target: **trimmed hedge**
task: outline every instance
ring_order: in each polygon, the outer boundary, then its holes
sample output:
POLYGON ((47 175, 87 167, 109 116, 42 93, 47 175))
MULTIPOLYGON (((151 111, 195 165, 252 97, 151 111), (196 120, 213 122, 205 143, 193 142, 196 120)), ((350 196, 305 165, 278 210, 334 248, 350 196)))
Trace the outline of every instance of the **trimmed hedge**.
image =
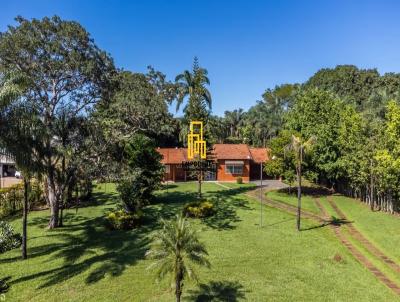
POLYGON ((200 202, 201 201, 195 201, 197 202, 192 202, 185 205, 183 209, 183 215, 194 218, 203 218, 211 216, 215 213, 214 203, 208 201, 204 201, 200 202))

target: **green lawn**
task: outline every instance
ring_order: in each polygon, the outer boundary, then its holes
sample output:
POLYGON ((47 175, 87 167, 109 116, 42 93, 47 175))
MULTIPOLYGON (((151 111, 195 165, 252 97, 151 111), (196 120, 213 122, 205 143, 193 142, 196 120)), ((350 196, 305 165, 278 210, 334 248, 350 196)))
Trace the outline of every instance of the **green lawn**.
MULTIPOLYGON (((314 228, 315 223, 304 220, 303 225, 306 230, 299 232, 295 231, 295 216, 264 206, 264 228, 259 227, 259 203, 241 194, 252 187, 232 185, 233 189, 227 190, 215 183, 205 183, 203 187, 205 198, 214 200, 219 210, 216 216, 204 221, 193 221, 210 254, 211 269, 201 268, 199 274, 201 284, 185 283, 184 292, 184 301, 212 301, 206 294, 213 295, 216 301, 395 301, 397 297, 354 259, 326 227, 314 228), (344 261, 336 262, 333 258, 337 254, 341 255, 344 261)), ((173 301, 174 297, 167 280, 159 284, 155 283, 152 273, 146 270, 150 262, 143 257, 149 246, 151 233, 160 226, 157 221, 158 217, 170 218, 181 209, 184 203, 196 199, 196 183, 171 184, 157 194, 157 203, 146 209, 146 222, 141 228, 128 232, 108 231, 104 226, 103 214, 113 207, 117 199, 110 185, 105 193, 103 185, 95 190, 96 203, 88 207, 67 211, 66 225, 62 230, 49 231, 45 228, 48 217, 48 211, 31 213, 29 221, 29 247, 30 259, 26 261, 19 260, 19 250, 14 250, 0 256, 0 275, 10 277, 11 290, 6 294, 6 301, 173 301)), ((20 219, 11 222, 20 231, 20 219)))
MULTIPOLYGON (((400 251, 398 247, 400 246, 400 235, 398 230, 400 229, 400 220, 398 216, 382 212, 372 212, 367 205, 353 199, 338 195, 331 196, 336 204, 353 224, 360 231, 373 243, 388 256, 389 256, 398 263, 400 263, 400 251)), ((334 215, 334 210, 330 207, 325 198, 320 199, 332 215, 334 215)))
MULTIPOLYGON (((296 195, 297 189, 293 187, 293 191, 291 195, 277 191, 271 191, 266 193, 267 197, 276 201, 277 201, 291 205, 298 207, 297 206, 298 200, 296 195)), ((316 205, 312 197, 308 195, 303 195, 301 201, 302 209, 315 213, 319 214, 319 210, 316 205)))

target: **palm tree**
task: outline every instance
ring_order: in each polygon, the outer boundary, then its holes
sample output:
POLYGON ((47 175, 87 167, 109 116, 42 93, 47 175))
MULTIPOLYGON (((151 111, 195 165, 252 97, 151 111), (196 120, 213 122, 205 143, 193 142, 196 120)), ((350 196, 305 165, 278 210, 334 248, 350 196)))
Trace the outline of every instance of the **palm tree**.
POLYGON ((188 120, 193 119, 200 119, 204 118, 207 113, 207 106, 210 110, 212 106, 212 100, 211 95, 209 91, 205 86, 211 84, 207 75, 208 71, 206 69, 199 67, 198 59, 195 57, 192 71, 185 70, 182 74, 177 75, 175 80, 178 86, 178 92, 177 105, 176 110, 178 111, 185 98, 189 96, 188 103, 184 109, 185 115, 188 120))
POLYGON ((41 151, 41 145, 37 143, 37 139, 40 135, 37 125, 41 122, 35 117, 35 109, 17 102, 22 93, 27 80, 16 73, 2 74, 0 89, 0 132, 2 135, 0 138, 0 145, 4 147, 12 155, 19 170, 21 170, 23 175, 24 189, 23 215, 22 218, 22 258, 27 260, 27 220, 29 205, 29 200, 30 180, 33 174, 38 174, 40 170, 40 162, 37 157, 39 153, 44 153, 41 151))
POLYGON ((154 246, 146 253, 146 257, 157 260, 149 266, 149 269, 157 269, 157 280, 163 279, 166 275, 172 274, 175 284, 175 289, 176 301, 180 302, 183 288, 183 282, 186 277, 197 281, 197 277, 192 264, 209 267, 210 264, 206 257, 208 254, 204 245, 199 242, 196 232, 190 226, 186 218, 181 215, 176 215, 176 220, 170 221, 163 221, 163 226, 161 230, 156 233, 154 246))
POLYGON ((243 125, 243 121, 244 113, 242 108, 241 108, 230 111, 225 111, 225 119, 228 124, 230 128, 230 136, 233 137, 239 137, 239 127, 243 125))
POLYGON ((296 169, 298 184, 298 198, 297 221, 297 230, 300 231, 301 199, 301 184, 302 168, 303 156, 310 150, 316 139, 313 135, 306 141, 299 137, 292 135, 291 142, 286 148, 286 149, 294 152, 296 169))

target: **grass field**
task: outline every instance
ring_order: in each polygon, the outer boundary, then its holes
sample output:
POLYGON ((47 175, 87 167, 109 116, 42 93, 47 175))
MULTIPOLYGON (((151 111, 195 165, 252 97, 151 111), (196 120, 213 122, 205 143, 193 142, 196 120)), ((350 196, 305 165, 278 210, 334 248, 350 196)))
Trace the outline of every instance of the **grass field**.
MULTIPOLYGON (((200 237, 207 247, 212 268, 199 268, 200 284, 189 282, 184 285, 183 301, 395 301, 397 297, 354 259, 338 241, 327 227, 313 228, 317 224, 306 220, 302 221, 305 231, 295 232, 295 216, 264 206, 264 228, 259 227, 259 203, 241 194, 252 187, 232 184, 230 191, 213 183, 205 183, 203 187, 206 199, 214 200, 218 208, 217 215, 204 221, 192 220, 193 226, 200 231, 200 237), (336 254, 342 257, 342 261, 333 260, 336 254)), ((6 296, 6 301, 174 301, 168 279, 158 284, 154 282, 154 276, 146 269, 150 262, 143 257, 149 246, 152 232, 159 227, 158 219, 162 217, 168 219, 181 210, 184 203, 196 199, 196 183, 173 184, 157 193, 157 203, 146 208, 146 221, 141 228, 131 231, 108 231, 104 226, 104 214, 115 206, 117 199, 112 185, 98 187, 95 191, 96 200, 93 205, 77 210, 67 210, 65 228, 52 231, 46 230, 48 211, 34 212, 29 215, 29 250, 30 258, 26 261, 19 260, 19 250, 14 250, 0 256, 0 275, 9 277, 10 289, 6 296)), ((12 225, 20 231, 20 219, 12 219, 12 225)))
MULTIPOLYGON (((298 200, 297 198, 296 191, 297 193, 296 188, 293 188, 292 194, 289 195, 278 191, 271 191, 266 194, 267 196, 268 197, 276 201, 279 201, 286 204, 292 205, 297 207, 298 200)), ((319 214, 319 211, 312 197, 308 195, 303 195, 301 200, 302 208, 305 210, 315 213, 319 214)))

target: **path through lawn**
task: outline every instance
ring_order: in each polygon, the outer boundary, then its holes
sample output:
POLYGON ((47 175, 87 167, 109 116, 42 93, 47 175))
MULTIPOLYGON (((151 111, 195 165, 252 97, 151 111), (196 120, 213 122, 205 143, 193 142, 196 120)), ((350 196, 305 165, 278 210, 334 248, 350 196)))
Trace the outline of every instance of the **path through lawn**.
MULTIPOLYGON (((184 283, 184 301, 211 301, 214 297, 224 301, 393 301, 398 298, 356 261, 326 227, 299 232, 295 231, 295 220, 293 215, 268 207, 264 207, 264 228, 259 227, 259 203, 243 194, 252 187, 246 186, 237 186, 233 189, 227 190, 213 183, 203 184, 205 198, 214 200, 219 209, 217 215, 204 221, 191 221, 200 232, 201 240, 205 242, 210 255, 211 269, 201 268, 198 273, 202 284, 184 283), (343 260, 335 261, 334 255, 340 255, 343 260)), ((160 226, 156 220, 161 217, 170 218, 181 209, 184 203, 196 199, 196 183, 172 184, 158 193, 157 203, 145 209, 147 220, 142 228, 128 232, 112 232, 105 229, 103 215, 114 206, 116 198, 109 185, 105 193, 103 187, 96 189, 96 204, 77 210, 67 210, 66 228, 50 232, 45 229, 48 217, 48 211, 35 212, 30 215, 29 228, 30 259, 24 262, 19 260, 19 251, 12 251, 0 256, 0 274, 10 277, 11 290, 6 294, 6 301, 173 301, 173 293, 169 288, 169 280, 156 284, 152 274, 145 269, 150 262, 144 259, 144 253, 149 247, 151 233, 160 226)), ((310 228, 317 224, 304 219, 303 225, 310 228)), ((11 221, 19 231, 20 219, 11 221)))

